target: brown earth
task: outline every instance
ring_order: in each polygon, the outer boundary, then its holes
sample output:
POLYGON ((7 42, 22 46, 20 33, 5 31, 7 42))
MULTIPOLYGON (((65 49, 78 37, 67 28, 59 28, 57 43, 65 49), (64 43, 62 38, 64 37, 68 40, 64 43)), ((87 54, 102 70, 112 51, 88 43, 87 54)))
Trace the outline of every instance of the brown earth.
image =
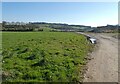
POLYGON ((90 35, 96 38, 97 40, 97 47, 95 51, 90 54, 90 55, 92 59, 92 60, 89 61, 87 65, 88 69, 86 72, 86 74, 85 74, 83 82, 118 82, 118 41, 115 37, 114 39, 110 34, 101 34, 103 33, 99 34, 101 33, 91 34, 90 33, 87 35, 90 35))

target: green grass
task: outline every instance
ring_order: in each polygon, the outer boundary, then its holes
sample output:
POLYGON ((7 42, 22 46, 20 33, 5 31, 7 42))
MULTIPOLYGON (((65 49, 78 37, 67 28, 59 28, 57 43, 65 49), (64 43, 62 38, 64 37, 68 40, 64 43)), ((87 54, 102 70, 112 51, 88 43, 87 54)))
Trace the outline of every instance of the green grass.
POLYGON ((38 82, 44 82, 48 81, 61 82, 80 81, 81 79, 81 75, 80 70, 81 72, 82 66, 86 64, 85 58, 87 54, 92 48, 92 46, 83 35, 76 34, 76 33, 56 32, 3 32, 3 37, 2 44, 3 49, 2 53, 3 57, 3 81, 10 81, 14 82, 18 81, 27 82, 31 81, 38 82))

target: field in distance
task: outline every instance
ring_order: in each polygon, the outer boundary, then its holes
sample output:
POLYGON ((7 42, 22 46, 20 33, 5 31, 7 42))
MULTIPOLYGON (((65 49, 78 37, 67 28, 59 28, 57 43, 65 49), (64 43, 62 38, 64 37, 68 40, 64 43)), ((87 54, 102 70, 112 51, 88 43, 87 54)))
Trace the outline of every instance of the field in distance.
POLYGON ((3 75, 2 73, 3 81, 20 82, 27 82, 31 81, 38 82, 44 82, 48 81, 61 82, 80 81, 81 79, 81 74, 80 72, 83 65, 86 64, 86 60, 85 59, 87 55, 87 53, 91 51, 93 47, 93 45, 82 35, 74 33, 66 32, 3 32, 2 35, 3 39, 2 42, 2 46, 3 52, 2 50, 3 59, 3 63, 2 68, 3 66, 3 75))

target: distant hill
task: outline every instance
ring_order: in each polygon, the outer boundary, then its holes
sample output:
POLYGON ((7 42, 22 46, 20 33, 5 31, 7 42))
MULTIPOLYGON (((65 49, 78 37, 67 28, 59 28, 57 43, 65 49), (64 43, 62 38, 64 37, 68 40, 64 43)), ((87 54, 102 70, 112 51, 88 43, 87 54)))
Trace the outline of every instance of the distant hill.
POLYGON ((25 23, 21 22, 23 23, 17 22, 7 22, 3 21, 2 25, 3 24, 2 32, 3 31, 42 31, 48 29, 46 30, 53 31, 72 31, 70 32, 75 31, 73 32, 77 31, 86 32, 84 31, 89 32, 94 30, 91 26, 77 25, 72 25, 57 23, 52 23, 38 22, 33 22, 25 23))
POLYGON ((100 26, 96 28, 100 31, 98 32, 107 32, 105 33, 114 32, 118 32, 118 31, 120 28, 120 26, 116 25, 108 25, 104 26, 100 26))
POLYGON ((0 23, 0 32, 2 29, 2 23, 0 23))
POLYGON ((49 31, 54 32, 52 31, 57 32, 57 31, 68 32, 118 32, 118 25, 110 25, 95 27, 88 26, 82 25, 73 25, 58 23, 53 23, 39 22, 31 22, 27 23, 21 22, 9 22, 3 21, 2 24, 3 26, 2 31, 49 31))

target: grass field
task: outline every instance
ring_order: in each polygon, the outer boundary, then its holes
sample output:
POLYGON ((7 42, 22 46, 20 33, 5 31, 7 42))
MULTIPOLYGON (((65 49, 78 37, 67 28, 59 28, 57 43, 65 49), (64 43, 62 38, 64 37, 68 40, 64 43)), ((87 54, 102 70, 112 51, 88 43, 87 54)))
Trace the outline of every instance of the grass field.
POLYGON ((75 34, 77 33, 58 32, 3 32, 2 35, 3 39, 2 40, 2 46, 3 52, 2 50, 3 60, 3 66, 2 64, 3 70, 3 81, 20 82, 31 82, 29 81, 40 82, 52 81, 57 82, 64 82, 77 81, 81 80, 81 73, 80 73, 82 66, 86 63, 85 59, 88 52, 91 51, 91 50, 93 46, 83 35, 75 34))

